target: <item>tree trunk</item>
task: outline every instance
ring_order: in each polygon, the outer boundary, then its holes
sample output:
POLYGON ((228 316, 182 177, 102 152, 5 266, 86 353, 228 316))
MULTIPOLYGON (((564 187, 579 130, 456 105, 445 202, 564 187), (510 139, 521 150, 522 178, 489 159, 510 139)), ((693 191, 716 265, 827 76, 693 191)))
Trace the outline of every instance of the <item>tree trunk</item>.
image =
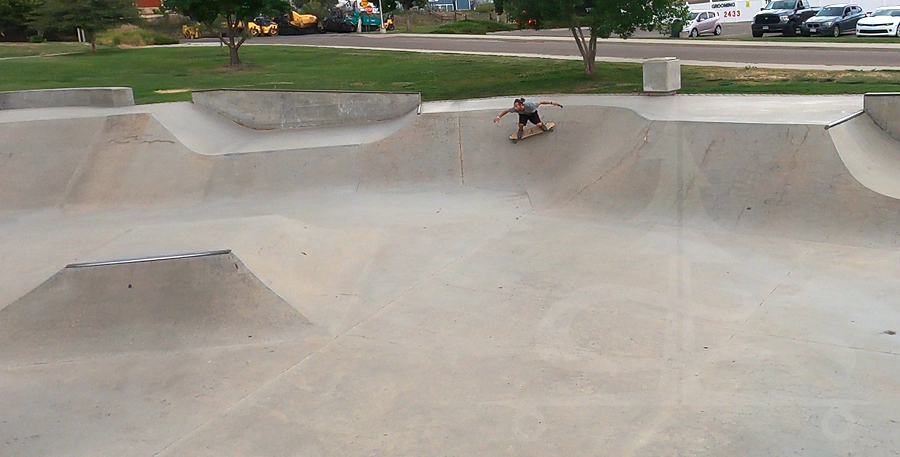
POLYGON ((236 42, 236 37, 238 21, 236 16, 228 15, 226 18, 226 22, 228 29, 228 41, 224 43, 229 47, 229 51, 230 59, 229 66, 238 66, 242 63, 239 57, 238 50, 246 39, 246 36, 242 36, 240 40, 236 42))
POLYGON ((89 40, 91 46, 92 52, 92 53, 96 53, 97 49, 96 48, 96 39, 92 33, 89 40))
POLYGON ((585 39, 583 29, 577 26, 573 21, 570 25, 570 29, 576 42, 576 44, 583 59, 585 75, 593 75, 595 71, 596 41, 596 37, 592 32, 589 41, 585 39))
POLYGON ((410 12, 407 11, 405 15, 406 17, 406 30, 408 33, 411 29, 411 17, 410 12))

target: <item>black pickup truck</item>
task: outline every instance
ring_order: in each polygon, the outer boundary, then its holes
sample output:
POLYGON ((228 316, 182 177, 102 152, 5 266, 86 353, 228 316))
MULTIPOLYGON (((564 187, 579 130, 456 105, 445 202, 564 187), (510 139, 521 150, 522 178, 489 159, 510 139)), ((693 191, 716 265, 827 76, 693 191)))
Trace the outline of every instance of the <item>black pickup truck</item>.
POLYGON ((753 37, 761 37, 767 33, 781 33, 785 36, 795 36, 800 30, 800 25, 818 12, 818 8, 810 8, 808 0, 772 0, 762 10, 755 15, 751 25, 753 37))

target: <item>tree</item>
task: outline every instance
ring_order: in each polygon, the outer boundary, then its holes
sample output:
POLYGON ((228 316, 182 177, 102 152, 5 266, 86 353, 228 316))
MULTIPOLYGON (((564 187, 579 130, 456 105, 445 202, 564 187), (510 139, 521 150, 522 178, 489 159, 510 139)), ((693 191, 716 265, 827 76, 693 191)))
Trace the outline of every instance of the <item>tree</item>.
POLYGON ((28 29, 28 21, 34 10, 38 5, 37 0, 0 0, 0 38, 11 40, 25 40, 28 29))
POLYGON ((598 38, 609 38, 613 33, 625 39, 631 37, 637 29, 650 30, 668 30, 671 23, 678 19, 685 20, 688 14, 687 4, 680 0, 507 0, 507 11, 521 23, 528 23, 531 19, 539 27, 547 21, 554 21, 569 28, 575 40, 584 62, 586 74, 591 75, 595 74, 596 44, 598 38), (584 28, 589 29, 589 35, 585 37, 584 28))
POLYGON ((410 12, 413 7, 424 8, 428 5, 428 0, 397 0, 398 2, 403 8, 405 12, 406 22, 406 30, 408 33, 411 29, 411 17, 410 12))
POLYGON ((30 22, 33 27, 40 31, 69 31, 80 28, 84 31, 91 45, 92 51, 96 53, 96 34, 126 24, 136 24, 139 19, 139 13, 133 0, 46 0, 35 8, 30 22))
POLYGON ((205 25, 209 28, 215 30, 219 28, 216 23, 220 17, 224 18, 224 34, 218 33, 220 41, 229 48, 229 66, 234 66, 242 64, 238 52, 240 47, 247 38, 247 34, 240 32, 241 25, 253 20, 261 12, 289 11, 290 7, 286 1, 282 0, 164 0, 163 5, 164 9, 177 12, 205 25))
POLYGON ((317 17, 319 26, 321 27, 327 17, 331 14, 331 10, 336 4, 332 1, 324 0, 324 3, 317 0, 309 0, 300 8, 300 12, 306 14, 311 14, 317 17))

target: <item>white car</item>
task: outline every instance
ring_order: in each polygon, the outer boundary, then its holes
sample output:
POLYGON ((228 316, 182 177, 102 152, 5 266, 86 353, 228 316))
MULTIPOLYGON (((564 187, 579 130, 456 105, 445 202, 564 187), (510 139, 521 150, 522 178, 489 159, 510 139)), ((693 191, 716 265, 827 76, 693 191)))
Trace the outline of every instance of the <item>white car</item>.
POLYGON ((856 36, 900 36, 900 7, 895 6, 891 7, 886 7, 878 8, 868 17, 858 20, 856 36))

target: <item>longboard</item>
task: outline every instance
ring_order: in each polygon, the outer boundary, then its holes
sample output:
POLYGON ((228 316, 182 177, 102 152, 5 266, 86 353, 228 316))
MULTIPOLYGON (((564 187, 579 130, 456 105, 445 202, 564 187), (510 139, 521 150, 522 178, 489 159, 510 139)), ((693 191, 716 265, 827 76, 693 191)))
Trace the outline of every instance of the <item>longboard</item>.
MULTIPOLYGON (((525 139, 532 136, 544 133, 544 130, 536 126, 531 126, 533 127, 524 130, 523 135, 521 139, 525 139)), ((551 122, 543 123, 548 129, 548 131, 553 129, 555 124, 551 122)), ((519 140, 515 132, 509 136, 509 139, 514 141, 514 142, 519 140)))

